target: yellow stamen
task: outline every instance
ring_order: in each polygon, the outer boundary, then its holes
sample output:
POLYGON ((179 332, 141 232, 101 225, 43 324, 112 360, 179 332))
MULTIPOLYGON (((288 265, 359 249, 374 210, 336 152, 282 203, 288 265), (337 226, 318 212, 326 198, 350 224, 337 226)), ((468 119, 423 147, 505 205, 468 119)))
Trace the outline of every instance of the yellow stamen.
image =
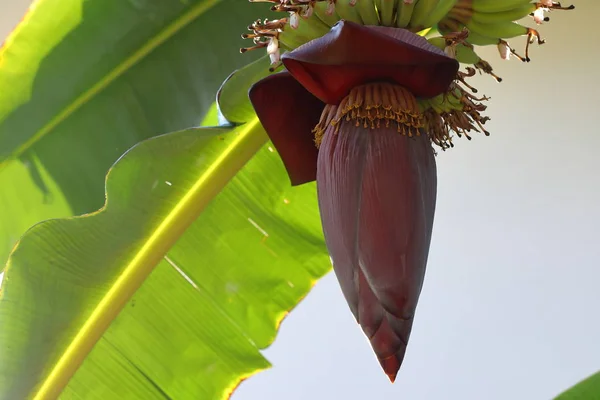
POLYGON ((420 128, 424 127, 424 116, 420 111, 415 97, 406 89, 397 85, 382 82, 363 85, 353 88, 347 96, 337 105, 326 105, 324 109, 319 122, 313 130, 315 137, 315 144, 319 147, 323 136, 328 127, 334 127, 335 134, 339 131, 340 121, 355 121, 356 126, 362 126, 366 129, 378 129, 384 127, 388 128, 392 124, 396 125, 398 133, 411 137, 420 135, 420 128))

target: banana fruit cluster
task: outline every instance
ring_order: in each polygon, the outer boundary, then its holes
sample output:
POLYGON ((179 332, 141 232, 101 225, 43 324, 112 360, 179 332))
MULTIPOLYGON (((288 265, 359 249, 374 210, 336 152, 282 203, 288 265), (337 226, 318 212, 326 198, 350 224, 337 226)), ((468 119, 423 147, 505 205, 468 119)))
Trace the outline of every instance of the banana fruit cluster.
POLYGON ((242 49, 242 52, 265 47, 271 59, 272 71, 281 66, 279 59, 282 51, 291 50, 325 34, 341 19, 364 25, 376 25, 401 28, 426 37, 428 41, 465 66, 465 71, 460 71, 449 92, 434 99, 422 100, 419 105, 426 116, 426 123, 434 136, 433 141, 444 149, 452 146, 450 131, 470 138, 468 132, 473 130, 489 134, 482 126, 488 118, 480 116, 486 106, 481 103, 486 97, 474 97, 477 90, 464 81, 478 71, 489 74, 497 80, 502 80, 494 74, 491 64, 480 58, 476 52, 476 46, 497 46, 502 59, 514 57, 525 62, 530 61, 529 46, 533 43, 544 44, 543 40, 537 30, 519 23, 524 17, 531 17, 533 22, 538 25, 548 21, 546 13, 558 10, 573 10, 574 5, 563 7, 561 3, 550 0, 533 1, 529 0, 249 0, 253 2, 265 2, 273 4, 270 10, 287 13, 287 17, 276 20, 258 20, 248 27, 251 32, 242 36, 254 41, 254 46, 242 49), (506 40, 521 36, 526 38, 525 53, 521 56, 506 40))

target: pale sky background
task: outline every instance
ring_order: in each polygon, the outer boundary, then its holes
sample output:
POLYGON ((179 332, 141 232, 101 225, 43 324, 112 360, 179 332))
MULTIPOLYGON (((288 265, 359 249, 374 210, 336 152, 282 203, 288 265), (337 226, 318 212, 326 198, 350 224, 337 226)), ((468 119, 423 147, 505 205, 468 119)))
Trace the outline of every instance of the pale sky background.
MULTIPOLYGON (((600 1, 574 1, 578 8, 574 13, 552 12, 552 22, 540 28, 548 43, 541 47, 532 46, 532 63, 503 62, 492 47, 484 56, 505 80, 501 85, 486 77, 475 80, 481 92, 493 97, 487 114, 493 118, 486 126, 493 136, 476 135, 473 141, 458 140, 456 148, 438 156, 438 205, 427 275, 405 361, 395 385, 390 384, 380 368, 365 337, 351 315, 332 273, 322 280, 284 322, 275 344, 264 353, 275 367, 242 383, 232 400, 366 399, 450 400, 547 400, 600 368, 600 268, 600 206, 600 134, 598 126, 600 79, 596 62, 600 61, 594 28, 600 11, 600 1)), ((4 37, 18 21, 29 1, 25 0, 0 0, 0 37, 4 37)), ((511 40, 512 44, 520 50, 525 39, 511 40)))

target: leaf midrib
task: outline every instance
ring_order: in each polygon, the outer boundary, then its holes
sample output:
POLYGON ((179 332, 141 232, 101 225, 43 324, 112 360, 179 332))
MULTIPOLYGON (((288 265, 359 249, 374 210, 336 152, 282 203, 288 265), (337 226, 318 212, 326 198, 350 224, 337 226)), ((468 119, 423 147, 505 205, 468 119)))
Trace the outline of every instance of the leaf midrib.
MULTIPOLYGON (((132 256, 121 274, 94 309, 35 393, 33 400, 57 399, 95 345, 132 296, 139 288, 160 261, 181 235, 195 220, 209 202, 235 174, 267 141, 267 137, 256 117, 240 128, 232 142, 210 165, 196 180, 167 215, 161 221, 138 250, 132 256)), ((102 209, 83 218, 92 218, 99 213, 106 211, 106 204, 102 209)))
POLYGON ((11 161, 21 156, 37 142, 59 125, 63 121, 88 102, 146 56, 159 46, 168 40, 182 29, 220 1, 221 0, 205 0, 200 3, 195 5, 152 38, 136 51, 110 71, 95 84, 78 96, 68 105, 64 108, 33 135, 23 143, 16 148, 6 159, 0 162, 0 170, 4 167, 11 161))

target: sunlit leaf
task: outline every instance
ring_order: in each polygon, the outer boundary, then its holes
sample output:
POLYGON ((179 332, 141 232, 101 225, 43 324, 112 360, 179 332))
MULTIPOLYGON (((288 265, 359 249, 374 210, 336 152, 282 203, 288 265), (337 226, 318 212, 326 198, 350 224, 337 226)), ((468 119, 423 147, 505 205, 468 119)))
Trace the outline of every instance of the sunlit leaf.
POLYGON ((35 226, 23 237, 8 263, 0 297, 0 399, 52 398, 63 390, 62 398, 108 399, 131 398, 213 399, 225 397, 241 379, 270 365, 258 352, 273 342, 279 322, 330 267, 322 239, 313 184, 291 189, 278 155, 268 146, 263 148, 220 193, 223 186, 266 140, 266 136, 255 118, 236 129, 193 129, 151 139, 133 148, 111 170, 106 181, 107 201, 103 210, 82 217, 48 221, 35 226))
POLYGON ((145 1, 99 0, 37 0, 23 21, 6 41, 0 52, 0 210, 0 265, 4 265, 8 253, 27 228, 44 219, 67 216, 93 211, 102 205, 105 173, 121 154, 140 140, 160 134, 196 126, 214 99, 219 85, 234 69, 252 61, 261 54, 239 54, 238 48, 245 42, 239 37, 251 20, 266 16, 267 7, 254 7, 246 1, 234 0, 145 1))

